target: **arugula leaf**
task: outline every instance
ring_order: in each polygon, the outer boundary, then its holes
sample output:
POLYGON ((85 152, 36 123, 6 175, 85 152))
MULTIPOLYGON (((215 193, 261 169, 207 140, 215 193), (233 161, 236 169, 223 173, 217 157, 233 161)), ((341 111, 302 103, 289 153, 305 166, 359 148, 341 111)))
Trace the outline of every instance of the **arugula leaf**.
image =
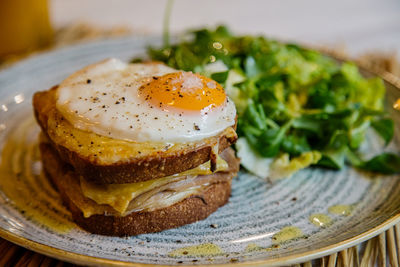
POLYGON ((282 142, 281 147, 282 151, 283 151, 293 156, 297 156, 303 153, 311 150, 311 148, 305 136, 297 136, 293 134, 286 136, 284 140, 282 142))
POLYGON ((230 71, 225 71, 223 72, 212 73, 211 75, 211 78, 219 83, 223 83, 227 80, 229 72, 230 71))
POLYGON ((319 166, 332 169, 338 170, 344 167, 346 156, 345 151, 346 150, 342 148, 341 150, 332 150, 323 152, 321 158, 317 164, 319 166))
POLYGON ((252 56, 247 56, 244 62, 244 66, 245 74, 250 78, 255 76, 259 74, 260 72, 260 70, 259 70, 255 60, 252 56))
POLYGON ((381 173, 386 174, 392 174, 399 173, 400 171, 400 157, 397 155, 390 153, 383 153, 379 155, 378 155, 367 161, 358 166, 360 168, 369 171, 381 173))
POLYGON ((386 118, 382 118, 384 119, 377 119, 372 121, 371 124, 371 125, 374 129, 384 140, 386 145, 392 140, 394 133, 394 123, 392 119, 386 118))

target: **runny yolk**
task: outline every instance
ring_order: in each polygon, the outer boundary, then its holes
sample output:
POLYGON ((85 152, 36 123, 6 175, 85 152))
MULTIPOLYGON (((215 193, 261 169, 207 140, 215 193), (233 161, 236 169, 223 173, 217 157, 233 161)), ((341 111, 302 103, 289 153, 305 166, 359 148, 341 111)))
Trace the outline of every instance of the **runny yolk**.
POLYGON ((173 108, 182 110, 199 111, 204 109, 209 110, 215 107, 221 106, 226 101, 226 95, 224 90, 221 85, 211 79, 198 74, 194 74, 190 72, 176 72, 157 77, 153 77, 150 82, 140 87, 139 91, 139 95, 155 106, 165 109, 173 108))

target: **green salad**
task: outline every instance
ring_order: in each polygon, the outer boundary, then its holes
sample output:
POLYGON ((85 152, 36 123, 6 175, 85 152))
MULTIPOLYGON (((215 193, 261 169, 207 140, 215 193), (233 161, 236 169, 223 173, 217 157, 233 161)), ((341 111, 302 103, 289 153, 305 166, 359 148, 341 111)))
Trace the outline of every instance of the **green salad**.
POLYGON ((300 169, 311 166, 340 170, 347 164, 363 170, 389 174, 400 172, 400 157, 391 153, 383 153, 367 159, 359 150, 365 140, 367 130, 371 128, 380 136, 386 145, 392 140, 395 125, 384 110, 385 86, 380 78, 363 78, 356 65, 350 62, 340 63, 316 51, 304 48, 294 44, 287 44, 257 36, 235 36, 225 27, 221 26, 213 30, 203 29, 190 32, 185 40, 172 45, 166 44, 161 48, 148 48, 148 54, 152 60, 161 61, 174 68, 199 73, 210 77, 223 85, 228 95, 236 104, 238 115, 237 131, 239 138, 236 148, 243 166, 261 176, 275 179, 289 176, 300 169))

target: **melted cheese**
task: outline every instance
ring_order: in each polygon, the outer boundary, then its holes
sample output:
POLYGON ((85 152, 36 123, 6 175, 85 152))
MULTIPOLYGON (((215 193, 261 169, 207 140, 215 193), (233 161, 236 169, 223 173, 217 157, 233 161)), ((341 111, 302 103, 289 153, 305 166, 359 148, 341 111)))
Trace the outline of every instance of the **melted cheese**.
POLYGON ((169 143, 151 142, 133 142, 122 140, 114 139, 98 135, 92 132, 83 131, 74 127, 57 112, 54 107, 49 113, 48 122, 48 134, 51 140, 55 143, 64 146, 69 150, 76 151, 80 156, 88 159, 95 164, 102 165, 106 165, 124 161, 134 158, 144 158, 158 155, 162 152, 166 156, 175 154, 209 145, 214 146, 222 135, 228 138, 236 138, 236 131, 230 126, 218 135, 198 141, 192 142, 169 143))
MULTIPOLYGON (((80 181, 82 192, 84 196, 95 201, 98 204, 105 204, 110 206, 121 214, 125 213, 131 201, 142 194, 159 187, 185 179, 188 176, 195 176, 212 174, 210 161, 209 161, 193 169, 170 176, 141 182, 126 184, 116 184, 100 185, 88 182, 81 177, 80 181)), ((218 156, 217 159, 217 167, 216 171, 224 171, 228 169, 228 163, 218 156)))

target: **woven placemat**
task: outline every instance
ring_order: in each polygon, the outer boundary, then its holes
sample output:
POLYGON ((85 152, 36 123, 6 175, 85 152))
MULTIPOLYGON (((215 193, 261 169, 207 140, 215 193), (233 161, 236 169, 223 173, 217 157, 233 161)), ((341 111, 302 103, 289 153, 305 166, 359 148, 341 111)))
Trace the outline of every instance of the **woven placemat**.
MULTIPOLYGON (((358 245, 322 258, 300 264, 294 265, 300 267, 322 266, 325 267, 348 267, 359 266, 363 267, 372 266, 387 266, 398 267, 400 263, 400 224, 391 228, 385 232, 369 240, 358 245)), ((64 46, 79 43, 118 36, 134 34, 129 28, 123 27, 116 27, 108 29, 104 29, 83 23, 77 23, 57 30, 53 44, 49 47, 44 48, 40 51, 55 49, 64 46)), ((64 266, 77 266, 72 264, 60 261, 31 251, 16 245, 0 238, 0 266, 28 266, 32 267, 41 266, 55 266, 59 267, 64 266)), ((400 65, 395 53, 383 52, 369 52, 358 57, 354 60, 361 64, 377 71, 386 71, 400 77, 400 65)), ((11 55, 6 58, 0 58, 0 69, 5 68, 17 61, 22 60, 33 53, 28 54, 11 55)), ((321 48, 329 53, 345 56, 347 52, 342 48, 337 48, 331 49, 325 47, 321 48)))

